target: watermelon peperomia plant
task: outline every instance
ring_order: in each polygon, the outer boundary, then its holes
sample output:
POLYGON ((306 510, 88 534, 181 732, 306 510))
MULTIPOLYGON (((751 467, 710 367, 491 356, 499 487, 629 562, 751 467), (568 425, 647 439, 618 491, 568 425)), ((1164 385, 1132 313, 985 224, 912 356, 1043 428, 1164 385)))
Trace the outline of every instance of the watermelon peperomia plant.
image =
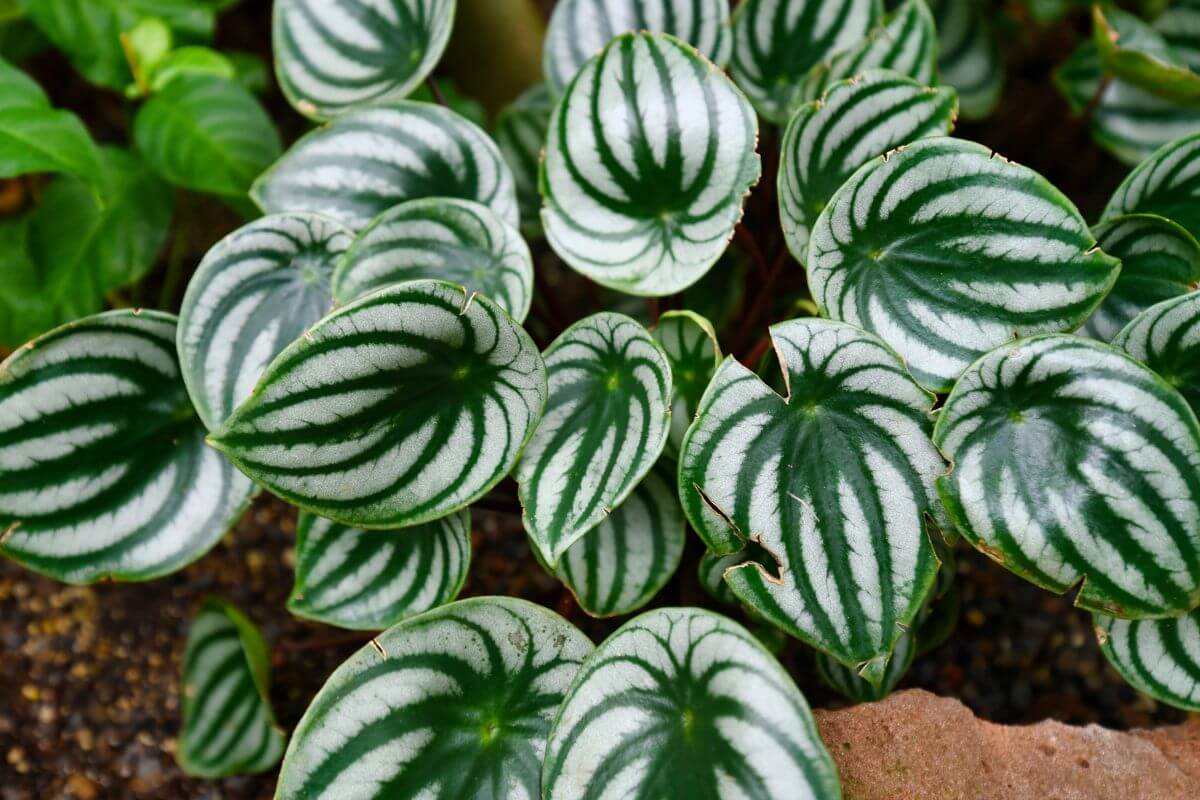
POLYGON ((820 678, 853 701, 880 699, 954 625, 953 549, 969 545, 1018 575, 1091 611, 1105 655, 1133 686, 1165 703, 1200 711, 1200 59, 1198 0, 1150 3, 1144 18, 1106 3, 1069 12, 1095 30, 1057 72, 1058 83, 1100 144, 1134 167, 1093 225, 1044 176, 954 132, 958 117, 986 118, 1004 91, 1002 43, 1017 8, 977 0, 705 0, 558 0, 544 32, 544 80, 497 114, 492 136, 433 75, 466 8, 451 0, 275 0, 272 43, 278 87, 312 127, 282 153, 251 57, 209 48, 218 2, 92 4, 74 18, 60 0, 22 0, 19 13, 96 85, 122 90, 135 105, 131 149, 103 146, 17 67, 0 60, 0 175, 56 175, 26 214, 2 220, 1 341, 18 346, 0 367, 0 552, 37 573, 74 584, 157 579, 204 556, 262 489, 299 508, 291 613, 329 626, 381 632, 331 676, 287 741, 269 705, 267 643, 245 614, 216 597, 200 608, 187 639, 179 765, 203 778, 281 767, 276 797, 839 798, 839 779, 801 692, 773 654, 790 636, 813 649, 820 678), (518 515, 536 560, 594 618, 633 615, 671 583, 689 543, 699 550, 699 582, 723 611, 657 607, 625 622, 597 646, 560 614, 513 597, 456 598, 470 577, 472 513, 518 515), (246 219, 193 266, 176 247, 154 284, 162 311, 139 309, 177 204, 192 208, 207 193, 246 219))

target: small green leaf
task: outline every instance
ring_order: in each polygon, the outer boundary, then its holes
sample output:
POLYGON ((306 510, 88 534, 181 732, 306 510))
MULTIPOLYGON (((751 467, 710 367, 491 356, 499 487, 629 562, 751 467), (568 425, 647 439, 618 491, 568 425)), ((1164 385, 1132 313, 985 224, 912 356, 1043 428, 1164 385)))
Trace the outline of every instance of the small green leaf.
POLYGON ((545 84, 538 84, 525 92, 500 112, 495 125, 494 138, 513 175, 520 212, 521 230, 529 238, 540 238, 542 234, 540 214, 541 198, 538 187, 538 176, 543 149, 545 145, 554 105, 545 84))
POLYGON ((978 119, 989 116, 998 104, 1006 81, 1006 69, 1001 54, 1001 47, 992 25, 990 4, 984 0, 933 0, 931 7, 938 34, 938 69, 941 81, 955 88, 958 92, 960 108, 963 118, 978 119))
POLYGON ((156 17, 148 17, 141 20, 129 30, 122 33, 122 43, 134 77, 135 96, 150 87, 150 77, 170 51, 173 45, 173 33, 167 23, 156 17))
POLYGON ((1157 31, 1133 15, 1111 6, 1106 8, 1096 3, 1092 8, 1093 38, 1102 67, 1107 73, 1170 101, 1193 105, 1200 103, 1200 78, 1167 43, 1157 31))
POLYGON ((663 312, 651 333, 663 349, 671 368, 673 378, 671 427, 664 453, 672 459, 676 458, 685 433, 699 406, 701 398, 722 358, 714 327, 708 320, 691 310, 663 312))
POLYGON ((152 74, 150 88, 152 92, 159 92, 172 81, 184 75, 204 75, 234 81, 238 76, 234 65, 225 55, 203 46, 189 46, 174 50, 158 63, 152 74))
POLYGON ((1109 221, 1119 216, 1136 213, 1156 214, 1180 224, 1195 237, 1200 237, 1200 140, 1200 131, 1164 145, 1134 169, 1125 179, 1111 198, 1103 214, 1102 221, 1109 221))
POLYGON ((1196 414, 1200 416, 1200 293, 1194 291, 1157 304, 1143 311, 1114 337, 1113 345, 1122 349, 1155 372, 1180 392, 1196 414))
POLYGON ((1107 660, 1134 688, 1166 704, 1194 712, 1200 711, 1200 609, 1183 616, 1154 620, 1123 620, 1099 614, 1094 615, 1097 636, 1107 660))

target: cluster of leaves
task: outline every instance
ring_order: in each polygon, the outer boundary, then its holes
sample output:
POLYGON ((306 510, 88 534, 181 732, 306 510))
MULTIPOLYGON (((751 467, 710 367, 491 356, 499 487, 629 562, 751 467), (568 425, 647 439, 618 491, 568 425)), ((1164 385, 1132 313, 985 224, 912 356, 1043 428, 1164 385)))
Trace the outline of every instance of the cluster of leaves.
MULTIPOLYGON (((561 0, 545 41, 545 79, 498 117, 494 137, 448 105, 411 99, 443 55, 455 11, 454 0, 276 0, 273 47, 278 81, 297 112, 322 123, 275 159, 279 144, 235 59, 192 44, 220 2, 115 3, 122 62, 72 49, 69 26, 34 2, 27 13, 90 79, 145 100, 136 113, 131 169, 264 212, 213 247, 191 276, 179 315, 122 309, 84 317, 35 338, 0 367, 0 548, 28 568, 71 583, 157 578, 203 556, 261 488, 301 508, 292 612, 341 627, 386 631, 348 660, 315 699, 288 744, 277 795, 587 797, 601 786, 624 796, 839 797, 838 778, 801 694, 768 650, 785 633, 814 647, 826 682, 857 700, 885 695, 916 656, 947 636, 955 608, 950 548, 960 537, 1010 570, 1093 611, 1108 658, 1139 689, 1187 709, 1200 707, 1200 256, 1200 133, 1170 142, 1137 165, 1094 227, 1043 177, 951 132, 958 115, 990 112, 1004 82, 990 14, 984 4, 907 0, 886 11, 877 0, 745 0, 731 16, 725 0, 561 0), (455 600, 470 567, 470 506, 515 498, 534 553, 593 616, 625 615, 644 607, 677 570, 689 525, 706 547, 699 578, 715 599, 743 609, 759 633, 700 609, 657 609, 630 620, 597 648, 563 618, 519 600, 455 600), (555 301, 550 253, 597 288, 595 312, 568 325, 555 301), (768 226, 740 226, 751 188, 764 178, 768 226), (731 313, 723 277, 742 270, 754 302, 731 313), (786 272, 803 278, 781 322, 776 289, 786 272), (749 264, 728 263, 734 236, 749 264)), ((192 625, 183 674, 188 691, 179 763, 205 777, 265 769, 277 763, 285 742, 270 713, 263 639, 237 609, 212 600, 192 625)), ((7 173, 62 171, 96 215, 110 214, 112 180, 84 128, 10 67, 15 120, 33 118, 72 146, 12 149, 24 159, 7 173)), ((1149 83, 1187 103, 1190 78, 1118 10, 1096 8, 1096 58, 1123 81, 1149 83)), ((86 257, 96 298, 128 282, 86 257)))

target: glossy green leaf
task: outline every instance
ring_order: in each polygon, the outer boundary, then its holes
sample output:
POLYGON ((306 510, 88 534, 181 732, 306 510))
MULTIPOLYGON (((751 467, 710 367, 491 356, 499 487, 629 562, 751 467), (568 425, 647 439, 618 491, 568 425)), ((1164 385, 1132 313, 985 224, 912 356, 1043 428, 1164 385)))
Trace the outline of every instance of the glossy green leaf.
POLYGON ((214 778, 265 771, 276 765, 284 752, 285 735, 275 721, 268 694, 269 658, 267 645, 258 629, 237 608, 222 600, 211 598, 205 602, 189 628, 183 664, 183 725, 176 758, 185 772, 193 777, 214 778))
POLYGON ((1116 7, 1103 7, 1098 3, 1092 6, 1093 36, 1101 64, 1105 72, 1168 100, 1195 105, 1200 99, 1200 78, 1168 44, 1158 32, 1135 16, 1116 7))
POLYGON ((1177 224, 1156 215, 1133 214, 1116 218, 1093 227, 1093 233, 1104 251, 1122 262, 1121 272, 1112 290, 1081 330, 1083 334, 1108 342, 1138 314, 1156 303, 1195 290, 1200 284, 1200 246, 1194 237, 1177 224))
POLYGON ((1119 216, 1135 213, 1147 213, 1156 214, 1180 224, 1194 236, 1200 237, 1200 131, 1166 144, 1135 168, 1120 185, 1106 207, 1102 220, 1109 221, 1119 216))
POLYGON ((632 620, 607 639, 588 657, 572 684, 550 734, 542 780, 542 797, 546 800, 585 800, 600 791, 629 800, 736 797, 770 800, 835 800, 842 796, 835 766, 821 741, 805 699, 776 659, 743 627, 725 617, 695 608, 653 610, 632 620))
POLYGON ((53 330, 13 354, 0 369, 0 552, 39 573, 71 583, 87 583, 103 579, 146 580, 167 574, 203 556, 238 518, 250 495, 252 485, 203 442, 203 430, 190 405, 175 358, 175 317, 160 313, 122 310, 93 316, 53 330))
POLYGON ((74 113, 53 108, 39 86, 23 72, 0 58, 0 179, 29 173, 54 172, 75 175, 97 186, 102 180, 102 167, 98 150, 86 128, 74 113))
POLYGON ((805 263, 812 225, 835 193, 865 162, 918 139, 951 133, 958 108, 954 89, 925 87, 897 73, 884 70, 870 70, 857 77, 834 84, 822 99, 802 105, 789 123, 783 137, 777 182, 780 219, 788 248, 799 263, 805 263))
POLYGON ((871 702, 881 700, 893 691, 909 670, 916 654, 914 635, 910 632, 905 632, 897 641, 892 657, 888 663, 880 684, 876 686, 865 680, 855 672, 824 653, 818 652, 815 657, 816 671, 822 682, 839 694, 856 703, 871 702))
POLYGON ((156 65, 151 78, 150 89, 152 93, 160 91, 175 79, 187 75, 203 75, 235 81, 249 89, 239 78, 235 65, 226 55, 206 47, 198 46, 188 46, 174 50, 168 54, 156 65))
POLYGON ((549 383, 549 397, 540 423, 526 447, 515 472, 526 532, 552 570, 569 547, 625 500, 658 459, 669 433, 672 383, 671 368, 661 348, 639 323, 623 315, 602 311, 571 326, 551 344, 544 354, 549 383))
MULTIPOLYGON (((30 254, 27 216, 0 220, 0 346, 13 348, 69 319, 73 316, 50 298, 44 283, 44 272, 30 254)), ((98 307, 88 305, 90 294, 85 290, 65 300, 74 306, 87 307, 89 312, 97 311, 98 307)))
POLYGON ((1090 316, 1117 279, 1120 264, 1097 249, 1095 239, 1072 203, 1037 173, 1009 161, 976 143, 950 138, 924 139, 862 167, 835 195, 814 225, 807 262, 809 285, 823 315, 867 328, 895 348, 919 382, 931 391, 946 391, 967 366, 982 354, 1015 337, 1076 328, 1090 316))
POLYGON ((1184 616, 1153 620, 1123 620, 1099 614, 1095 615, 1096 632, 1102 649, 1110 664, 1136 689, 1164 703, 1190 711, 1200 711, 1200 609, 1184 616))
POLYGON ((187 74, 177 77, 143 105, 135 118, 133 135, 138 149, 153 169, 173 184, 189 189, 237 198, 244 196, 254 178, 279 155, 281 147, 278 135, 267 113, 249 91, 234 81, 208 75, 187 74))
POLYGON ((744 198, 761 173, 755 146, 758 126, 751 106, 732 83, 684 42, 664 34, 625 34, 616 38, 580 71, 567 88, 552 117, 540 185, 544 200, 543 223, 550 244, 569 266, 602 285, 635 295, 667 295, 697 282, 720 258, 742 213, 744 198))
POLYGON ((449 40, 455 14, 455 0, 341 0, 333 4, 325 0, 276 0, 273 11, 273 48, 279 84, 293 106, 305 116, 324 119, 364 105, 402 99, 425 79, 437 64, 449 40))
POLYGON ((651 333, 663 349, 671 368, 673 378, 671 426, 668 441, 664 449, 665 454, 673 459, 677 456, 685 433, 695 414, 702 396, 722 358, 716 332, 708 320, 691 310, 663 312, 651 333))
POLYGON ((542 236, 541 218, 541 197, 538 186, 538 174, 554 105, 545 84, 538 84, 525 92, 499 113, 493 135, 504 159, 512 171, 520 213, 521 230, 528 237, 533 238, 542 236))
POLYGON ((1127 618, 1161 617, 1185 612, 1200 604, 1200 424, 1182 396, 1143 365, 1110 347, 1076 336, 1052 334, 1003 345, 976 362, 957 382, 938 418, 933 439, 955 468, 937 483, 944 505, 957 528, 974 546, 1015 573, 1057 594, 1081 584, 1075 603, 1081 607, 1127 618))
POLYGON ((561 0, 554 6, 544 42, 544 70, 550 92, 560 94, 582 66, 616 35, 641 31, 670 34, 691 45, 701 54, 720 67, 729 61, 732 45, 729 24, 729 3, 725 0, 561 0))
POLYGON ((270 215, 248 224, 225 237, 207 253, 191 279, 182 304, 177 342, 182 374, 199 417, 210 430, 219 427, 250 393, 271 360, 329 311, 333 304, 330 283, 334 266, 351 243, 352 234, 335 221, 305 213, 270 215))
POLYGON ((454 800, 471 797, 537 798, 543 752, 551 721, 583 659, 593 649, 586 637, 561 617, 533 604, 510 598, 489 597, 459 601, 402 622, 364 646, 333 673, 301 719, 289 746, 275 795, 280 800, 321 797, 379 797, 454 800))
POLYGON ((766 120, 779 124, 785 123, 793 110, 795 90, 812 66, 835 53, 856 46, 882 18, 881 0, 746 0, 738 6, 733 17, 734 48, 731 71, 734 80, 744 90, 756 109, 766 120))
POLYGON ((273 360, 251 395, 209 439, 254 480, 295 505, 344 524, 370 528, 398 528, 432 520, 469 505, 507 475, 536 424, 546 397, 545 366, 530 337, 487 297, 466 295, 460 286, 426 279, 384 288, 330 313, 273 360))
POLYGON ((873 336, 851 326, 826 320, 799 319, 773 325, 770 331, 789 396, 781 398, 754 373, 730 357, 718 369, 682 446, 678 482, 685 513, 707 547, 717 555, 734 553, 753 541, 776 563, 763 566, 749 550, 740 567, 724 570, 724 579, 737 597, 777 626, 879 682, 896 641, 911 625, 933 583, 938 566, 925 529, 925 515, 937 514, 934 480, 946 467, 930 439, 932 398, 909 376, 898 356, 873 336))
POLYGON ((404 101, 353 111, 300 139, 269 171, 256 180, 251 196, 266 212, 305 210, 330 216, 357 230, 387 209, 407 200, 439 196, 473 200, 488 206, 505 221, 516 226, 519 220, 512 175, 495 145, 481 129, 446 108, 430 104, 404 101))
POLYGON ((533 262, 529 249, 517 230, 485 206, 470 201, 442 197, 418 199, 400 204, 378 216, 357 236, 333 276, 333 293, 341 305, 383 286, 423 278, 438 278, 456 283, 490 298, 519 323, 527 316, 533 293, 533 262))
POLYGON ((290 613, 345 628, 379 630, 455 599, 465 582, 471 558, 470 512, 463 510, 421 525, 389 531, 353 529, 305 512, 300 512, 297 528, 295 581, 287 603, 290 613))
POLYGON ((991 22, 991 4, 986 0, 933 0, 931 7, 938 34, 938 69, 941 81, 955 88, 958 92, 961 113, 964 118, 975 119, 986 117, 994 111, 1000 99, 1006 81, 1006 71, 999 42, 991 22))
POLYGON ((1113 345, 1124 350, 1137 360, 1149 367, 1180 392, 1196 414, 1200 416, 1200 293, 1194 292, 1159 303, 1143 311, 1114 337, 1113 345))

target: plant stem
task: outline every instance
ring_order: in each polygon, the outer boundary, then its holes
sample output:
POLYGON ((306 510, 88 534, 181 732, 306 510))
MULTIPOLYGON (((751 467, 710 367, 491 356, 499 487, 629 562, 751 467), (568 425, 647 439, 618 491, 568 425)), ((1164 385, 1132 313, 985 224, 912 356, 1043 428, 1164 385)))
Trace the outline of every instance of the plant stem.
POLYGON ((765 255, 754 236, 748 230, 743 223, 739 223, 734 229, 734 237, 739 246, 744 250, 755 265, 759 278, 765 281, 768 275, 768 267, 765 255))
POLYGON ((769 318, 772 307, 776 299, 774 291, 775 287, 782 275, 785 267, 790 260, 790 254, 786 248, 782 248, 775 260, 757 296, 754 304, 746 315, 736 340, 744 344, 753 340, 764 318, 769 318))
POLYGON ((435 78, 430 74, 426 79, 426 83, 436 103, 444 107, 448 107, 448 104, 435 78))
POLYGON ((1102 77, 1094 93, 1081 113, 1082 120, 1086 123, 1090 123, 1091 119, 1102 100, 1105 93, 1111 83, 1112 76, 1105 73, 1102 77))
POLYGON ((173 309, 173 301, 182 279, 183 264, 189 245, 192 214, 184 192, 178 192, 176 203, 178 222, 172 241, 162 286, 156 307, 163 310, 173 309))

